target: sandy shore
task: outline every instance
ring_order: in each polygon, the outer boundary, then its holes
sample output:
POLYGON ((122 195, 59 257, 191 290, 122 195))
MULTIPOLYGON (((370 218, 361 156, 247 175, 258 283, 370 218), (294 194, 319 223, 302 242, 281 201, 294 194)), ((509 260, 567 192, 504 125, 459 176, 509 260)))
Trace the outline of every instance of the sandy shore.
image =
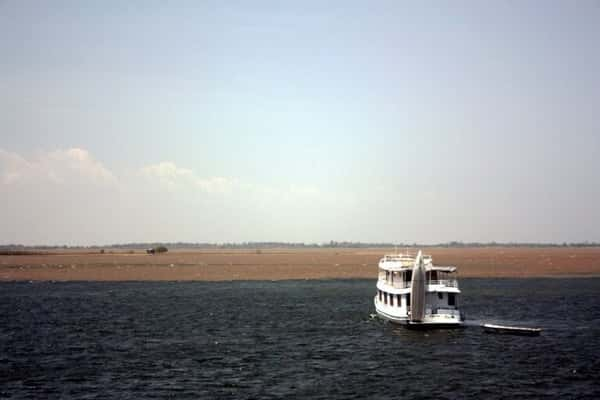
MULTIPOLYGON (((179 250, 159 255, 147 255, 141 250, 132 253, 126 252, 88 253, 75 251, 37 255, 0 256, 0 280, 48 280, 59 281, 82 280, 86 281, 179 280, 219 281, 228 280, 274 280, 297 279, 356 278, 376 279, 377 273, 377 262, 383 254, 393 252, 392 249, 271 249, 262 251, 252 250, 179 250)), ((426 248, 425 253, 433 255, 435 265, 454 265, 458 267, 460 277, 600 276, 600 248, 497 248, 426 248)))

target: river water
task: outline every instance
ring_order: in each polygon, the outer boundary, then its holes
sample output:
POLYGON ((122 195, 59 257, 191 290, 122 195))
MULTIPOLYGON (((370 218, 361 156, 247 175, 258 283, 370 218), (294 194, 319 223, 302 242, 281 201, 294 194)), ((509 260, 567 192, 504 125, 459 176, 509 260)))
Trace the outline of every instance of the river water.
POLYGON ((144 282, 0 283, 0 398, 168 398, 183 399, 242 398, 378 399, 409 398, 600 398, 600 278, 560 279, 463 279, 461 304, 469 322, 465 330, 412 331, 369 317, 374 311, 375 280, 342 280, 259 282, 144 282), (538 326, 545 329, 539 338, 484 334, 478 325, 484 322, 538 326))

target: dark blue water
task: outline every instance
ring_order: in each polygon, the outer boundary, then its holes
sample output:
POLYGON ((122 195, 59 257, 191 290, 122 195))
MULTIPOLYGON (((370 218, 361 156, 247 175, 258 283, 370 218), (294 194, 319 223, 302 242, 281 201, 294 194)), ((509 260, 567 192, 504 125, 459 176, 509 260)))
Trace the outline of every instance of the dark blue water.
POLYGON ((0 283, 0 398, 324 398, 541 398, 600 398, 600 279, 548 279, 494 280, 462 279, 462 306, 473 326, 461 330, 411 331, 371 318, 375 281, 353 280, 213 283, 193 282, 149 283, 0 283), (483 321, 541 326, 546 330, 538 338, 484 334, 476 324, 483 321))

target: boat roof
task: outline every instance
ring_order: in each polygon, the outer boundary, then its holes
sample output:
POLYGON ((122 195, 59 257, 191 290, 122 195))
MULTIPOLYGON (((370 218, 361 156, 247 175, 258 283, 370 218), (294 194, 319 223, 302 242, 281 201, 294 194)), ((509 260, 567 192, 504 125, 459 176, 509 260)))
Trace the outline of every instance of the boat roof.
MULTIPOLYGON (((416 257, 417 256, 406 253, 398 253, 394 254, 388 254, 384 255, 379 264, 380 268, 391 271, 400 271, 409 270, 413 268, 416 257)), ((457 268, 454 266, 434 266, 432 263, 432 259, 431 255, 422 255, 425 265, 426 271, 437 271, 451 273, 456 272, 457 268)))
MULTIPOLYGON (((414 255, 407 253, 396 253, 392 254, 386 254, 382 257, 386 258, 399 259, 410 259, 414 260, 416 257, 416 255, 414 255)), ((431 255, 423 254, 422 257, 425 258, 431 258, 431 255)))

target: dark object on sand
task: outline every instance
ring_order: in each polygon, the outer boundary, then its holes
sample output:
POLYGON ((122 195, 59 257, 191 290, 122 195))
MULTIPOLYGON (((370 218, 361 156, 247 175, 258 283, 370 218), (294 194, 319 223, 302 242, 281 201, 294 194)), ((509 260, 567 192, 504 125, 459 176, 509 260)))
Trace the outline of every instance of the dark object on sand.
POLYGON ((152 254, 163 253, 167 252, 169 250, 164 246, 158 246, 152 248, 146 249, 146 253, 148 254, 152 254))

